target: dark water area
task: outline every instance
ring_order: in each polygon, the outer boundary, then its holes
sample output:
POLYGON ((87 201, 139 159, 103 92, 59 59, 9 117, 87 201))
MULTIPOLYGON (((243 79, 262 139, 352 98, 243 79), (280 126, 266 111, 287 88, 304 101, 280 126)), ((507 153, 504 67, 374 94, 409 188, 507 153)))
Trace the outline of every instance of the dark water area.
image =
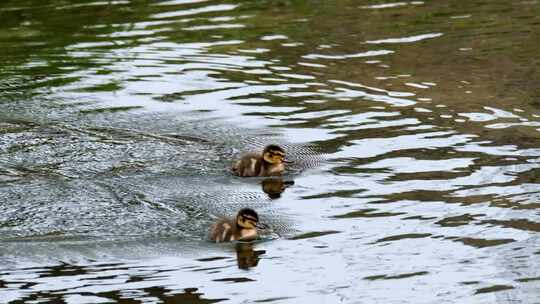
POLYGON ((0 303, 525 303, 540 303, 540 1, 530 1, 222 1, 188 0, 144 1, 3 0, 0 7, 0 303), (208 226, 222 215, 233 215, 242 207, 255 208, 270 230, 256 243, 214 244, 205 240, 208 226), (282 145, 294 163, 282 178, 237 178, 228 171, 233 160, 242 152, 260 149, 270 142, 282 145))

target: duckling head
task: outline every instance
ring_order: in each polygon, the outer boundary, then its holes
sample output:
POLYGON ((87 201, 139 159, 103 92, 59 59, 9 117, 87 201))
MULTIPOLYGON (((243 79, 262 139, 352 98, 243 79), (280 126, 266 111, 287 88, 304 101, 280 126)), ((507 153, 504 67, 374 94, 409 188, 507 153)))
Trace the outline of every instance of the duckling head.
POLYGON ((255 229, 260 226, 258 214, 252 209, 248 208, 244 208, 239 211, 236 218, 237 225, 241 228, 246 229, 255 229))
POLYGON ((280 146, 276 145, 268 145, 263 151, 263 160, 271 164, 280 164, 286 162, 285 157, 285 152, 280 146))

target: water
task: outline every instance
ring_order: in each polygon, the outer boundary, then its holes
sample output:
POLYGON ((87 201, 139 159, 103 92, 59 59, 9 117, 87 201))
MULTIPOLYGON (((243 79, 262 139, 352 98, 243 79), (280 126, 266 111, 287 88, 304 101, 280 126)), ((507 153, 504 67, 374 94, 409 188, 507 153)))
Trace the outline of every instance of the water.
POLYGON ((540 124, 539 57, 540 3, 536 1, 447 1, 443 2, 311 1, 51 1, 4 1, 0 8, 0 303, 64 302, 69 303, 267 303, 540 303, 540 124), (255 208, 271 229, 262 241, 251 244, 213 244, 205 241, 206 229, 218 216, 231 215, 245 206, 255 208), (295 163, 282 179, 238 179, 227 172, 232 160, 243 151, 256 150, 271 142, 283 145, 295 163))

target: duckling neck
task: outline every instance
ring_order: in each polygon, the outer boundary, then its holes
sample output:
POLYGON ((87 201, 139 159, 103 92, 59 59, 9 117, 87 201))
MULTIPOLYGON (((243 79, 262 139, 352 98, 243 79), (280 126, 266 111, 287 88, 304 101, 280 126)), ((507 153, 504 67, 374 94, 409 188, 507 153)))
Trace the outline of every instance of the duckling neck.
POLYGON ((248 241, 256 239, 258 235, 257 230, 256 228, 245 228, 238 226, 237 225, 237 229, 238 235, 236 239, 239 240, 244 241, 248 241))

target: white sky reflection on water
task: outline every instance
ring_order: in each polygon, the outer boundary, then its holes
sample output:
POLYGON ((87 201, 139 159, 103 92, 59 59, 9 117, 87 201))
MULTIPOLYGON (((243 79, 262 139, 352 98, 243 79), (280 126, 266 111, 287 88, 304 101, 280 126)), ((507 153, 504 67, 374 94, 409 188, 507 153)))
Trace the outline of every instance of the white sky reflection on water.
POLYGON ((406 43, 415 42, 427 39, 439 37, 443 35, 442 33, 428 33, 430 34, 425 34, 407 37, 399 38, 392 38, 377 40, 366 41, 366 43, 371 44, 382 44, 389 43, 387 44, 398 43, 406 43))

